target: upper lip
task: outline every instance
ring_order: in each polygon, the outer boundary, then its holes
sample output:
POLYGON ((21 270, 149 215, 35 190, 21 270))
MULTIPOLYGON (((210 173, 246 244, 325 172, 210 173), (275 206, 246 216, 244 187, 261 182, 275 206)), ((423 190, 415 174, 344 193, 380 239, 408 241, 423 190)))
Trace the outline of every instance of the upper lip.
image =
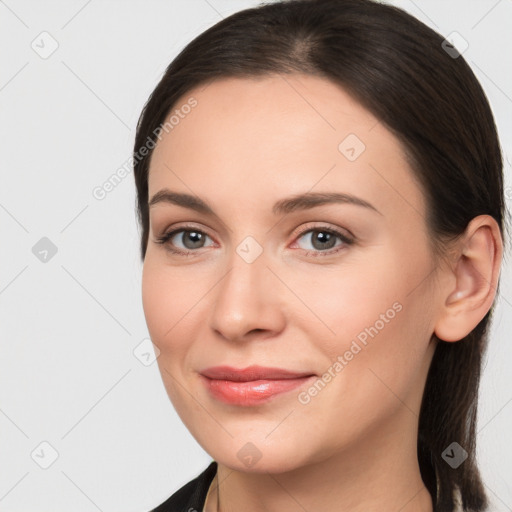
POLYGON ((217 366, 204 369, 200 373, 204 376, 211 379, 244 382, 263 379, 269 380, 290 379, 315 375, 310 372, 299 372, 278 368, 253 365, 243 369, 239 369, 228 366, 217 366))

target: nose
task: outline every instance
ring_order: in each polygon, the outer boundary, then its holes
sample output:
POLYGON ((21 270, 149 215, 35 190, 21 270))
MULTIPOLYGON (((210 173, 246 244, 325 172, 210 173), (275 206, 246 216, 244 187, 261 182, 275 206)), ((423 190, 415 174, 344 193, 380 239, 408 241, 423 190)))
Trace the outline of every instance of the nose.
POLYGON ((286 288, 276 275, 275 269, 268 268, 273 266, 266 257, 265 252, 261 253, 255 260, 249 263, 234 250, 227 264, 227 271, 214 288, 215 292, 213 296, 214 305, 211 312, 210 325, 217 335, 227 340, 234 341, 246 341, 255 337, 262 338, 273 337, 283 330, 285 325, 285 310, 283 300, 285 300, 286 288))

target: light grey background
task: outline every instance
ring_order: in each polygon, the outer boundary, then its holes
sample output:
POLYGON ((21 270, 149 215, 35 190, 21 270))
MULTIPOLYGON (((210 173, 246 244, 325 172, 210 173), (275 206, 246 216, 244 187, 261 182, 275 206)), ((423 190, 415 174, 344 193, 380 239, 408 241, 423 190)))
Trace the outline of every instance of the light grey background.
MULTIPOLYGON (((182 425, 165 392, 156 363, 147 366, 147 332, 141 304, 141 268, 133 177, 131 172, 101 201, 92 192, 127 162, 132 150, 135 127, 141 108, 170 61, 187 42, 221 18, 259 2, 246 0, 115 1, 83 0, 70 1, 0 0, 0 139, 2 143, 0 202, 0 512, 42 512, 145 511, 155 506, 204 469, 211 460, 182 425), (58 250, 53 256, 49 242, 41 239, 46 236, 58 250), (53 44, 59 44, 55 52, 47 56, 53 44)), ((464 55, 481 81, 493 108, 507 161, 505 170, 508 200, 512 199, 510 179, 512 155, 512 80, 510 52, 512 45, 512 0, 452 1, 393 1, 446 36, 456 30, 470 44, 464 55)), ((512 510, 512 401, 511 342, 512 294, 510 269, 506 260, 483 380, 479 416, 479 460, 496 511, 512 510)))

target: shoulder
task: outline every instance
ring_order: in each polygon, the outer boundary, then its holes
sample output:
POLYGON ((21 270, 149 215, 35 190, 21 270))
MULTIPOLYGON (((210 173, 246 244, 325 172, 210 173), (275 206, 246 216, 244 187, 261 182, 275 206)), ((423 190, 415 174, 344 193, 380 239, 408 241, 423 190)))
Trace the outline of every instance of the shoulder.
POLYGON ((163 503, 153 509, 149 512, 201 512, 203 508, 207 493, 210 485, 217 471, 217 462, 213 461, 203 472, 180 488, 163 503))

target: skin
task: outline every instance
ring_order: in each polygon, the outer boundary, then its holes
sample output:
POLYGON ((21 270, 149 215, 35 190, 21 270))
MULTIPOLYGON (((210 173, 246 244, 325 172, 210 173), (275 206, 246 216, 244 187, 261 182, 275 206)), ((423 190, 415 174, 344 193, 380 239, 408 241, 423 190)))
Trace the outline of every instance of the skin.
POLYGON ((197 195, 209 203, 218 219, 171 203, 158 203, 150 208, 150 235, 144 264, 142 288, 144 312, 152 340, 159 349, 158 364, 167 393, 181 419, 200 445, 218 462, 218 471, 205 510, 226 512, 369 511, 432 512, 432 500, 421 479, 416 453, 419 410, 427 373, 435 348, 434 333, 447 342, 458 341, 475 327, 493 303, 502 253, 501 236, 495 220, 488 216, 477 216, 443 262, 431 253, 424 195, 412 172, 399 141, 378 120, 338 86, 322 78, 297 74, 268 76, 257 79, 224 78, 188 92, 176 103, 177 108, 193 95, 199 104, 159 141, 152 156, 149 175, 149 198, 164 188, 197 195), (225 364, 240 368, 255 364, 312 372, 320 378, 365 328, 369 328, 397 302, 402 308, 306 405, 298 400, 299 389, 282 394, 259 406, 245 407, 222 403, 210 395, 197 373, 203 368, 225 364), (274 216, 271 206, 282 198, 309 191, 350 193, 372 204, 378 211, 351 204, 331 204, 274 216), (194 249, 190 239, 179 234, 172 239, 178 249, 196 251, 190 256, 174 255, 155 239, 186 222, 207 234, 202 247, 194 249), (337 229, 356 238, 350 246, 336 238, 334 249, 322 249, 307 232, 311 229, 337 229), (367 148, 352 162, 337 147, 352 132, 367 148), (250 264, 235 251, 247 236, 253 237, 264 251, 250 264), (262 457, 250 468, 236 453, 250 441, 262 457), (306 251, 321 253, 341 247, 339 252, 325 256, 307 255, 306 251))

